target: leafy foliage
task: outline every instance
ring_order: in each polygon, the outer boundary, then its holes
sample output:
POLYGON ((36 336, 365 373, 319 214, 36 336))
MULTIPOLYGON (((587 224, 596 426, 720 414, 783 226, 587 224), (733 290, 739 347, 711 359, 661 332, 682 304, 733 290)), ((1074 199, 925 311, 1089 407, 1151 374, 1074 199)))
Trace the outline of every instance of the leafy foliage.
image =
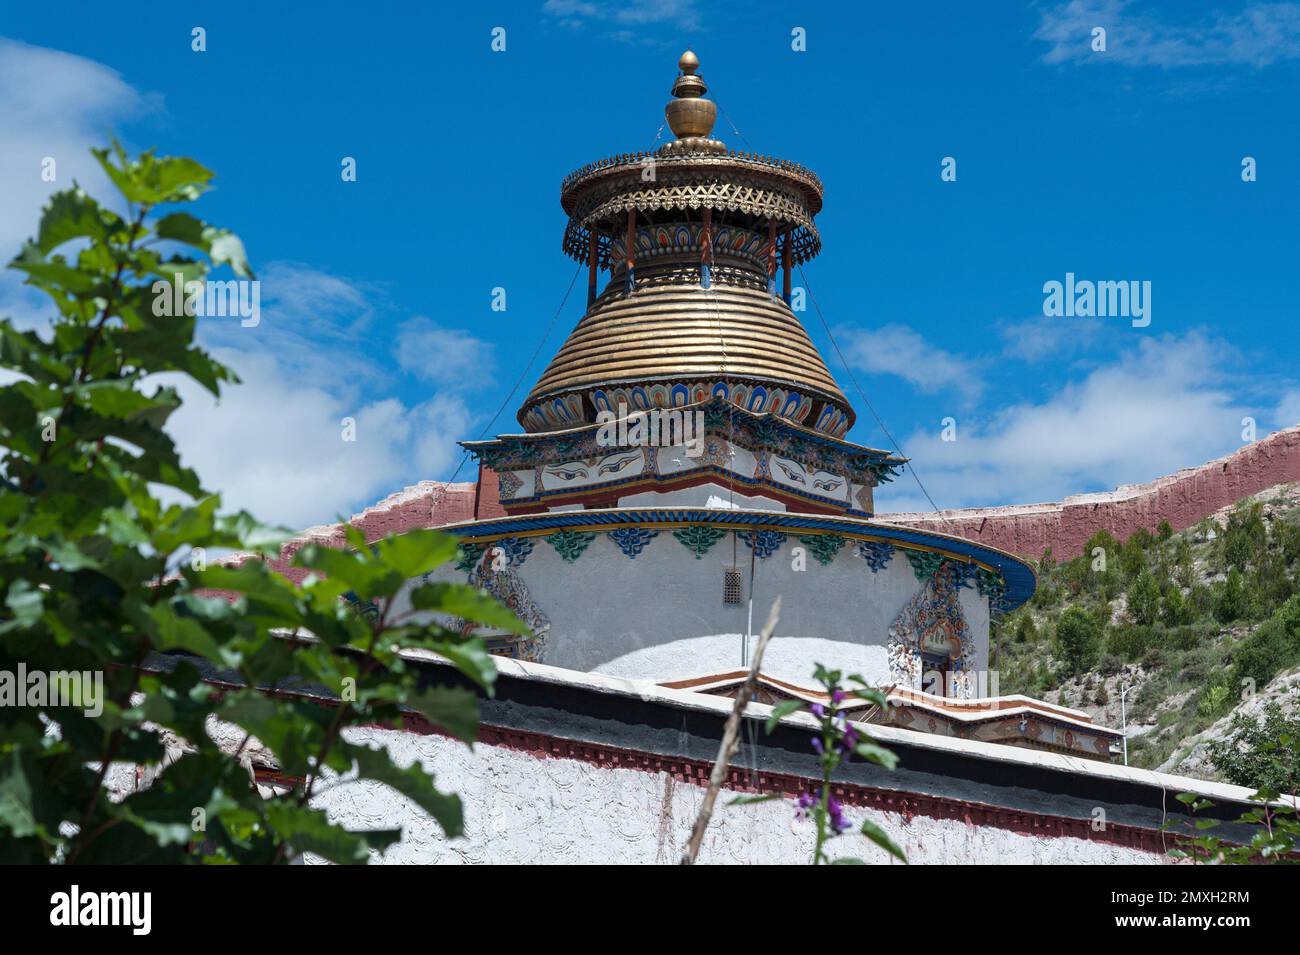
POLYGON ((1252 687, 1261 688, 1283 670, 1300 664, 1300 589, 1300 507, 1287 504, 1283 494, 1262 507, 1259 501, 1246 500, 1223 516, 1205 519, 1194 528, 1168 534, 1162 529, 1121 542, 1104 529, 1095 533, 1078 556, 1058 562, 1046 555, 1034 600, 995 625, 993 651, 1002 690, 1046 698, 1072 676, 1083 677, 1075 703, 1092 702, 1099 694, 1089 686, 1089 674, 1120 678, 1106 696, 1114 704, 1117 684, 1136 683, 1136 690, 1127 696, 1129 721, 1159 724, 1129 746, 1132 762, 1153 768, 1191 749, 1190 739, 1230 711, 1252 687), (1100 660, 1083 669, 1065 649, 1076 637, 1066 616, 1075 608, 1097 620, 1101 645, 1100 660))
POLYGON ((1070 607, 1065 611, 1057 625, 1056 638, 1062 659, 1069 673, 1076 674, 1089 669, 1095 662, 1100 653, 1100 625, 1094 616, 1078 607, 1070 607))
POLYGON ((19 685, 20 705, 0 706, 0 857, 9 862, 127 863, 199 861, 273 862, 307 849, 336 862, 360 862, 401 836, 399 831, 345 832, 310 803, 323 774, 365 778, 388 785, 427 811, 450 837, 462 832, 461 803, 421 770, 393 765, 386 752, 348 742, 343 730, 356 725, 390 725, 418 713, 464 740, 474 739, 478 695, 462 687, 424 685, 405 651, 434 651, 483 692, 491 692, 496 670, 481 641, 438 625, 438 612, 522 634, 523 624, 485 595, 464 586, 425 584, 404 597, 406 584, 456 556, 456 541, 428 530, 370 543, 349 527, 347 551, 306 546, 294 562, 312 572, 299 587, 256 558, 239 563, 208 563, 208 550, 235 549, 276 557, 282 537, 245 513, 226 514, 182 461, 162 426, 181 403, 175 388, 155 383, 162 372, 190 378, 215 395, 236 376, 195 344, 196 317, 155 308, 176 277, 200 283, 222 265, 244 280, 254 280, 237 237, 170 206, 192 202, 207 190, 213 174, 191 159, 127 154, 117 145, 94 155, 125 201, 122 215, 76 188, 53 195, 33 238, 10 265, 50 298, 57 315, 45 335, 0 322, 0 364, 8 373, 0 393, 0 672, 80 674, 74 695, 35 701, 19 685), (251 784, 245 752, 255 739, 271 750, 283 776, 304 781, 284 796, 264 800, 251 784), (128 766, 161 768, 151 786, 109 797, 109 776, 128 766), (236 727, 237 749, 217 745, 216 729, 236 727))
MULTIPOLYGON (((868 702, 882 708, 889 705, 883 693, 870 687, 862 677, 827 669, 818 663, 814 676, 825 692, 827 702, 807 704, 794 699, 776 705, 765 727, 770 734, 784 717, 796 712, 808 712, 819 722, 819 731, 812 741, 822 776, 816 791, 803 794, 799 799, 797 813, 800 818, 812 818, 816 833, 812 864, 863 864, 862 860, 849 857, 830 858, 827 852, 828 842, 851 828, 843 807, 831 794, 833 773, 846 761, 856 757, 890 769, 896 768, 898 760, 896 754, 872 740, 859 724, 850 724, 842 710, 851 692, 857 704, 868 702), (845 689, 846 682, 857 687, 850 691, 845 689)), ((866 818, 859 827, 860 833, 892 856, 906 863, 906 856, 881 827, 866 818)), ((757 801, 768 797, 742 798, 732 804, 757 801)))
MULTIPOLYGON (((1176 848, 1168 852, 1172 857, 1210 864, 1300 864, 1300 812, 1295 804, 1296 791, 1292 789, 1287 800, 1281 800, 1279 791, 1264 785, 1249 798, 1257 804, 1232 821, 1248 828, 1252 833, 1250 840, 1244 843, 1220 839, 1212 832, 1222 824, 1220 820, 1204 817, 1195 820, 1193 826, 1204 834, 1191 840, 1190 849, 1176 848)), ((1285 733, 1263 745, 1260 749, 1270 751, 1279 762, 1294 768, 1300 752, 1300 736, 1285 733)), ((1192 793, 1182 793, 1176 797, 1193 815, 1212 806, 1212 802, 1192 793)), ((1163 828, 1174 829, 1178 823, 1172 820, 1163 828)))
POLYGON ((1300 718, 1286 716, 1277 702, 1271 702, 1265 707, 1262 721, 1239 713, 1232 719, 1230 736, 1222 740, 1212 741, 1209 745, 1211 759, 1229 781, 1239 785, 1285 793, 1294 793, 1300 790, 1300 747, 1289 746, 1291 740, 1300 741, 1300 718))

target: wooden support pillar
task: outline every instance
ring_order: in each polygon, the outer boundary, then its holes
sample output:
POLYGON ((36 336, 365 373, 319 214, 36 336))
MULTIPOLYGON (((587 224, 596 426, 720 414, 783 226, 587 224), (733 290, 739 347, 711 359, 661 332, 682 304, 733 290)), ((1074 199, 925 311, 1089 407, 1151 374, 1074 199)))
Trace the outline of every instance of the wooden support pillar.
POLYGON ((590 232, 588 262, 589 269, 587 309, 594 304, 597 294, 598 262, 598 234, 593 224, 590 232))
POLYGON ((636 234, 636 208, 629 208, 628 213, 627 230, 625 244, 626 258, 625 258, 627 287, 627 294, 632 295, 635 289, 635 256, 636 234))
POLYGON ((770 220, 768 226, 767 272, 768 286, 768 292, 774 302, 776 298, 776 282, 777 262, 776 231, 777 225, 775 220, 770 220))
POLYGON ((711 233, 712 219, 712 209, 707 207, 703 210, 703 227, 701 235, 701 286, 706 289, 711 288, 712 246, 712 237, 711 233))
POLYGON ((783 264, 784 268, 783 285, 783 298, 786 304, 790 306, 791 300, 792 256, 792 246, 793 228, 785 234, 783 253, 783 264))

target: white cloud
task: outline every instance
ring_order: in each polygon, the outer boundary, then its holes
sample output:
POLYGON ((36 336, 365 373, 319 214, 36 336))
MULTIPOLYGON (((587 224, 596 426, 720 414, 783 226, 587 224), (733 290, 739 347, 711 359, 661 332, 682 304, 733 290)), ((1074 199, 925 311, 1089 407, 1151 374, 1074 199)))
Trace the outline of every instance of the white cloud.
MULTIPOLYGON (((81 57, 0 37, 0 183, 0 266, 5 265, 36 232, 42 206, 52 192, 70 187, 75 180, 98 197, 112 193, 107 180, 88 149, 106 145, 106 132, 117 123, 155 107, 158 98, 140 94, 109 67, 81 57), (45 159, 54 159, 55 181, 49 183, 41 178, 45 159)), ((21 274, 0 268, 0 314, 11 318, 22 328, 36 327, 52 313, 44 297, 23 286, 21 274)))
MULTIPOLYGON (((416 481, 447 476, 463 452, 455 442, 469 436, 476 419, 461 389, 437 388, 428 399, 411 405, 386 395, 394 377, 385 353, 373 358, 364 344, 376 297, 355 283, 298 264, 272 263, 264 271, 268 285, 260 325, 250 329, 220 318, 200 323, 200 341, 240 376, 241 384, 224 389, 220 403, 192 382, 180 388, 185 403, 168 424, 186 465, 195 469, 208 489, 222 492, 225 507, 247 509, 263 520, 296 528, 328 522, 416 481), (344 418, 355 419, 355 441, 343 441, 344 418)), ((440 370, 429 379, 478 381, 476 364, 489 346, 463 333, 441 329, 425 319, 401 327, 415 327, 422 337, 396 346, 399 353, 409 347, 413 362, 423 342, 450 338, 458 350, 427 356, 440 370)))
POLYGON ((332 392, 350 401, 364 391, 384 391, 391 383, 392 373, 387 354, 361 344, 383 302, 380 291, 323 272, 300 263, 275 261, 257 269, 261 302, 261 321, 257 326, 245 328, 238 321, 215 319, 199 322, 198 338, 205 347, 274 356, 287 378, 327 384, 332 392))
MULTIPOLYGON (((265 521, 297 527, 330 521, 412 482, 445 475, 462 453, 454 442, 468 434, 475 418, 464 398, 439 387, 428 399, 410 405, 390 396, 393 380, 390 356, 362 347, 383 301, 381 291, 297 263, 273 262, 260 271, 262 322, 252 329, 231 320, 200 320, 199 340, 238 373, 243 383, 226 388, 219 403, 197 385, 173 375, 161 376, 177 386, 185 402, 168 424, 185 463, 197 470, 205 487, 222 493, 227 508, 246 508, 265 521), (356 441, 342 441, 343 418, 356 420, 356 441)), ((105 143, 105 130, 155 105, 155 98, 138 93, 107 66, 76 56, 0 38, 0 219, 0 255, 7 261, 36 230, 41 208, 50 193, 70 186, 74 179, 102 200, 113 191, 88 149, 105 143), (51 184, 40 178, 44 157, 55 158, 57 177, 51 184)), ((437 385, 452 381, 468 361, 481 361, 488 347, 462 332, 442 330, 425 320, 406 326, 424 338, 408 340, 402 367, 417 367, 420 345, 441 343, 436 372, 423 376, 437 385)), ((52 313, 42 297, 22 287, 18 273, 0 271, 0 310, 25 327, 45 327, 52 313)))
POLYGON ((403 370, 438 386, 450 389, 463 388, 481 378, 490 376, 493 350, 492 345, 461 330, 441 328, 424 316, 417 316, 403 323, 398 330, 394 355, 403 370))
MULTIPOLYGON (((1240 443, 1241 418, 1249 411, 1226 366, 1235 357, 1227 346, 1196 333, 1182 337, 1144 338, 1133 351, 1071 383, 1045 401, 1011 406, 986 420, 957 418, 957 441, 944 442, 938 433, 915 432, 903 445, 940 508, 1061 500, 1064 496, 1089 490, 1108 490, 1118 484, 1146 481, 1230 452, 1240 443)), ((927 508, 909 475, 879 491, 876 504, 881 512, 927 508)))
POLYGON ((1290 389, 1285 393, 1279 403, 1275 413, 1277 427, 1284 429, 1300 424, 1300 388, 1290 389))
POLYGON ((1042 58, 1046 63, 1077 62, 1115 63, 1166 68, 1243 65, 1258 68, 1300 57, 1300 4, 1249 2, 1233 13, 1212 12, 1199 23, 1188 25, 1164 21, 1151 14, 1142 12, 1128 0, 1074 0, 1044 10, 1036 38, 1051 45, 1042 58), (1107 49, 1104 53, 1091 51, 1092 31, 1096 26, 1107 30, 1107 49))
POLYGON ((1104 337, 1114 340, 1120 326, 1096 320, 1051 318, 1042 315, 1022 321, 998 323, 998 331, 1003 341, 1003 356, 1033 363, 1049 360, 1058 362, 1094 346, 1104 337))
POLYGON ((192 381, 180 383, 183 405, 168 424, 186 465, 195 468, 207 488, 221 492, 226 510, 247 509, 264 521, 299 528, 332 521, 417 480, 446 473, 461 451, 454 442, 467 435, 473 415, 458 397, 437 396, 410 408, 392 397, 352 405, 324 383, 305 382, 285 374, 284 366, 272 355, 219 349, 214 356, 237 369, 243 383, 227 389, 219 403, 192 381), (343 418, 355 418, 355 441, 343 441, 343 418))
POLYGON ((838 336, 844 343, 845 356, 849 364, 873 374, 891 374, 902 378, 926 393, 952 389, 968 400, 976 399, 983 389, 983 381, 974 362, 929 344, 922 336, 906 326, 890 324, 875 330, 857 329, 839 329, 838 336))

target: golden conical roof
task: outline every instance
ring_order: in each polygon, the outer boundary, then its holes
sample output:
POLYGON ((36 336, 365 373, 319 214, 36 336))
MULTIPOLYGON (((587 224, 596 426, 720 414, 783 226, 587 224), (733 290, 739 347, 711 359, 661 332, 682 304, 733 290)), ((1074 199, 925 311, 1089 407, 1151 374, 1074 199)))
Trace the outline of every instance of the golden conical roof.
MULTIPOLYGON (((574 392, 585 395, 587 407, 597 407, 596 390, 609 394, 611 407, 617 405, 614 392, 630 394, 634 385, 671 382, 687 385, 689 401, 697 399, 696 386, 704 386, 707 398, 719 382, 751 385, 744 391, 753 401, 754 385, 763 389, 767 398, 751 410, 783 412, 791 394, 803 395, 801 423, 815 426, 818 405, 828 402, 846 409, 848 404, 804 328, 785 303, 761 289, 717 282, 706 292, 696 283, 653 283, 628 296, 614 281, 586 314, 557 353, 526 400, 519 420, 532 431, 579 422, 529 420, 528 410, 558 396, 574 392)), ((634 408, 639 404, 632 398, 625 403, 634 408)))

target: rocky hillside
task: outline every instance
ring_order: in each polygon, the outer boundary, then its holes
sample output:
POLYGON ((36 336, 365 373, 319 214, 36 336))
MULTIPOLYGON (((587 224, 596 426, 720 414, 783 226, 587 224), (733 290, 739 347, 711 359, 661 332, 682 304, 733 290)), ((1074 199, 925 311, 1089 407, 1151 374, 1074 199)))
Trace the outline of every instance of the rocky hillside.
POLYGON ((1213 757, 1213 741, 1228 738, 1237 714, 1260 720, 1274 702, 1293 718, 1300 718, 1300 481, 1272 487, 1217 512, 1179 534, 1166 525, 1118 541, 1104 531, 1093 536, 1080 556, 1058 565, 1048 551, 1039 563, 1039 589, 1033 601, 995 627, 993 667, 1001 673, 1000 693, 1019 692, 1085 710, 1104 726, 1121 727, 1120 690, 1126 686, 1131 764, 1213 780, 1226 775, 1213 757))

